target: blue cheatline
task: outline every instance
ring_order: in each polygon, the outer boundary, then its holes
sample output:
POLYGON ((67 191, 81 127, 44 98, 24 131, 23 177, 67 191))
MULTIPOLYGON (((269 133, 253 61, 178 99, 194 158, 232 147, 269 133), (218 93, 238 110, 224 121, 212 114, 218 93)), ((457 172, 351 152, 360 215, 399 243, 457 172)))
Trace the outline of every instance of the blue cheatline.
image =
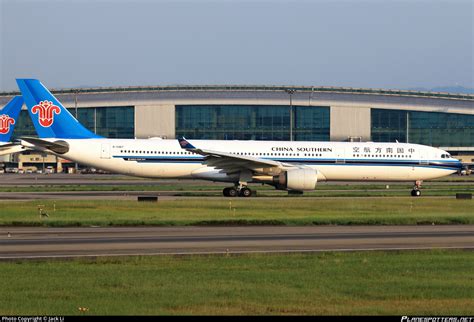
MULTIPOLYGON (((457 170, 461 168, 461 163, 457 161, 448 162, 446 161, 441 162, 436 160, 425 160, 426 164, 420 164, 418 160, 372 160, 370 161, 358 159, 346 159, 344 163, 338 163, 339 160, 335 159, 310 159, 306 158, 302 159, 296 158, 292 159, 270 158, 263 158, 267 160, 286 162, 290 162, 296 164, 312 165, 337 166, 384 166, 411 167, 430 168, 448 170, 457 170)), ((126 161, 133 161, 141 163, 171 163, 175 164, 186 163, 203 163, 206 159, 203 157, 181 156, 160 156, 138 155, 117 155, 112 157, 123 159, 126 161)))

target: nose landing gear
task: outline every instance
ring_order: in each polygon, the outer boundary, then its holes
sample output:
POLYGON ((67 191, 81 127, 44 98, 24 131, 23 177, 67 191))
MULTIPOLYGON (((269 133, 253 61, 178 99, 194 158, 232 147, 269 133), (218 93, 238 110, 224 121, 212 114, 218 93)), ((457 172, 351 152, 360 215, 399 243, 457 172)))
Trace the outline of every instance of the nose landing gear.
POLYGON ((422 181, 416 181, 414 185, 413 190, 411 192, 411 196, 416 197, 417 197, 421 196, 421 192, 420 188, 421 188, 422 181))

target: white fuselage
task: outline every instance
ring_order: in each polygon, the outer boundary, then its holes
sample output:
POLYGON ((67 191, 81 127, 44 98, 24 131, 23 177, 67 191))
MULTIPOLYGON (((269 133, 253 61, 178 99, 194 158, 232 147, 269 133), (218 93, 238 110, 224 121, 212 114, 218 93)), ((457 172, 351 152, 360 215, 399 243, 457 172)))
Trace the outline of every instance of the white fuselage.
MULTIPOLYGON (((324 142, 244 141, 191 140, 192 144, 198 148, 275 161, 310 167, 318 171, 318 181, 412 181, 433 179, 451 174, 457 171, 460 165, 459 161, 451 157, 443 150, 415 144, 395 143, 374 143, 324 142)), ((57 154, 65 159, 112 172, 135 176, 154 178, 189 178, 228 182, 236 182, 237 178, 205 164, 203 156, 182 149, 177 140, 147 139, 45 139, 49 141, 66 141, 70 150, 64 154, 57 154)))

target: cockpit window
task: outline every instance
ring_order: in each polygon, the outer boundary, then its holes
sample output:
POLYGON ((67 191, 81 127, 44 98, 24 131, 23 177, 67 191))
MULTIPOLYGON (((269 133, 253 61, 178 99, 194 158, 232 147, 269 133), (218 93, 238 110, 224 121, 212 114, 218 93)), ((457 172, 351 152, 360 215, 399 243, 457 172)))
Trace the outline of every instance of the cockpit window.
POLYGON ((441 158, 451 158, 450 154, 443 154, 442 153, 441 158))

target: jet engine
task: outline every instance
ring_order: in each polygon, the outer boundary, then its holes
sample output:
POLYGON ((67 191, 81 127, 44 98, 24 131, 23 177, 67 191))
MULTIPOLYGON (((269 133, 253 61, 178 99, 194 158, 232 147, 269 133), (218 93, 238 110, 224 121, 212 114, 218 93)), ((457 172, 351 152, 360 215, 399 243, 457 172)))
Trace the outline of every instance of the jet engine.
POLYGON ((276 185, 277 189, 295 190, 302 191, 308 191, 315 190, 317 182, 317 170, 306 168, 300 169, 295 169, 282 172, 279 176, 275 176, 273 181, 276 185))

